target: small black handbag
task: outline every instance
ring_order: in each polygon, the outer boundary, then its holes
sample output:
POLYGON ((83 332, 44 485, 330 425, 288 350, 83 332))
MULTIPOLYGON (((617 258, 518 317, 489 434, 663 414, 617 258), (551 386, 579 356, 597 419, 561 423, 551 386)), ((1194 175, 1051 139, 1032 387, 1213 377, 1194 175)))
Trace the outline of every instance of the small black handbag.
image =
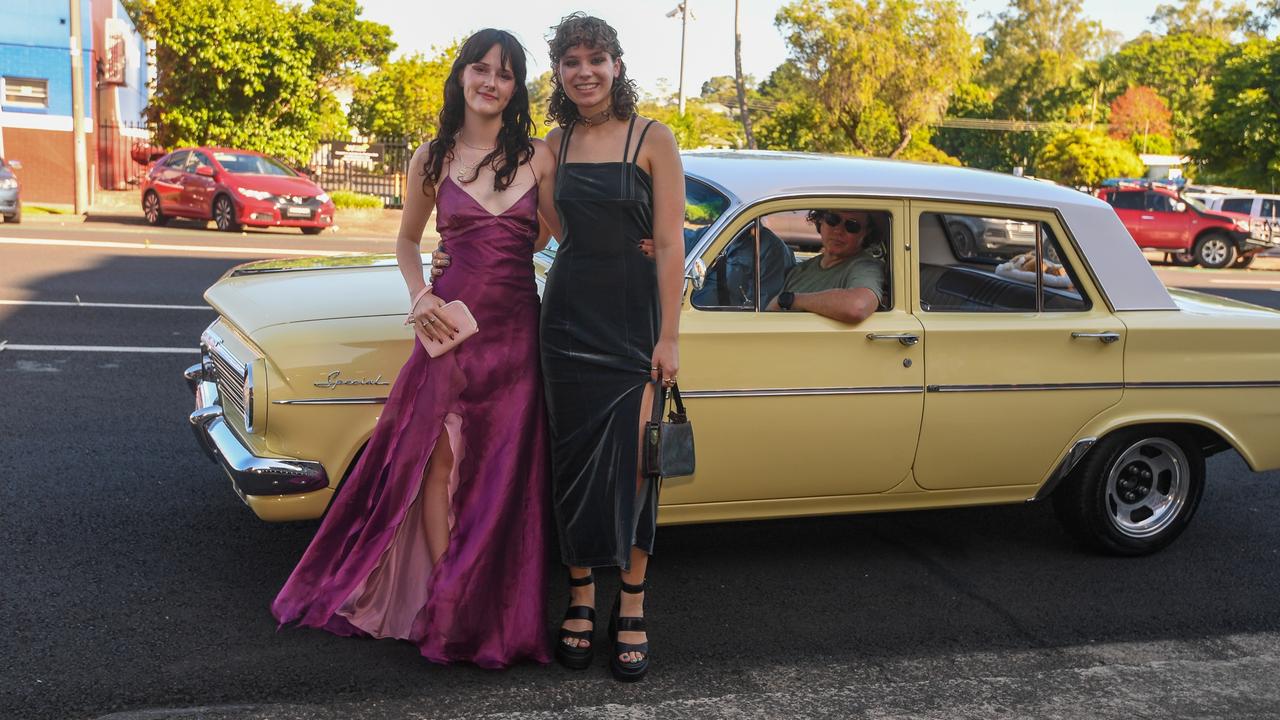
POLYGON ((689 421, 677 385, 673 385, 667 398, 662 398, 661 389, 654 399, 652 418, 646 425, 643 469, 646 476, 660 478, 694 475, 695 465, 694 439, 692 425, 689 421), (662 420, 663 407, 669 399, 675 407, 669 412, 667 421, 662 420))

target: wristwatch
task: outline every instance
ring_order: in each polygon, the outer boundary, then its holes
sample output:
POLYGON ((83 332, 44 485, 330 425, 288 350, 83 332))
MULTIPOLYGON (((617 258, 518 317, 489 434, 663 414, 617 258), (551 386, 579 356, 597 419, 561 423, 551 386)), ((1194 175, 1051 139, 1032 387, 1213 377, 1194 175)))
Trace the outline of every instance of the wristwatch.
POLYGON ((778 295, 778 305, 782 310, 787 311, 791 310, 795 297, 795 292, 785 291, 778 295))

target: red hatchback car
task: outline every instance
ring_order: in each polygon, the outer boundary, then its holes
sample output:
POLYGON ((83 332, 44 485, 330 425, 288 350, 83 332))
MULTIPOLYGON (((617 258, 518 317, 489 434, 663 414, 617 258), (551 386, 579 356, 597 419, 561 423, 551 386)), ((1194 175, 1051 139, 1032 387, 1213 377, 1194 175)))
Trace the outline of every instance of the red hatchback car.
POLYGON ((317 234, 334 223, 335 207, 331 199, 318 185, 275 159, 257 152, 214 147, 181 148, 159 158, 150 168, 142 184, 142 206, 147 223, 163 226, 173 216, 213 221, 219 230, 238 231, 242 226, 265 227, 298 227, 306 234, 317 234))

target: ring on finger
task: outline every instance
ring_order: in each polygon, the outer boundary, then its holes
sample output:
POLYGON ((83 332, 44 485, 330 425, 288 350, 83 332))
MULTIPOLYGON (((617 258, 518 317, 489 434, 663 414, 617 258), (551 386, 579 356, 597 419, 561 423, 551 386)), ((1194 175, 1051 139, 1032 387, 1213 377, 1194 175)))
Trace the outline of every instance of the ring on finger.
POLYGON ((436 320, 434 317, 428 317, 426 318, 426 322, 430 324, 435 324, 436 320))

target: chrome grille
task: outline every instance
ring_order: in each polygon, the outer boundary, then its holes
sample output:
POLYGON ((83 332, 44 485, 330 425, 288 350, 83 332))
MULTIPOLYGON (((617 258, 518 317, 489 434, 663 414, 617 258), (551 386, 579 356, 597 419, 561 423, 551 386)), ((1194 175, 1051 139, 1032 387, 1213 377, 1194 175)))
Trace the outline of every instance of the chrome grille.
POLYGON ((243 419, 245 431, 253 432, 252 383, 252 364, 245 364, 231 354, 216 334, 207 331, 202 339, 206 368, 210 370, 218 391, 219 398, 225 410, 235 410, 243 419))

